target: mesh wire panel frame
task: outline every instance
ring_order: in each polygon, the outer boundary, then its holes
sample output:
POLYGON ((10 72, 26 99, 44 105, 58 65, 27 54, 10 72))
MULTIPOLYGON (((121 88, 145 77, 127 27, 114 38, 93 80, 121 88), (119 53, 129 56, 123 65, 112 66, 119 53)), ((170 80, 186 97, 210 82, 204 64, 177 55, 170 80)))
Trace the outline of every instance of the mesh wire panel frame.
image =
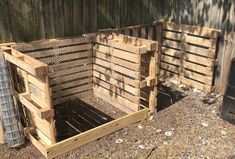
POLYGON ((10 74, 8 70, 8 63, 4 59, 0 59, 0 109, 1 113, 5 136, 8 146, 14 148, 14 147, 18 147, 24 144, 24 139, 23 128, 21 124, 20 119, 18 107, 15 103, 13 99, 12 88, 10 74))

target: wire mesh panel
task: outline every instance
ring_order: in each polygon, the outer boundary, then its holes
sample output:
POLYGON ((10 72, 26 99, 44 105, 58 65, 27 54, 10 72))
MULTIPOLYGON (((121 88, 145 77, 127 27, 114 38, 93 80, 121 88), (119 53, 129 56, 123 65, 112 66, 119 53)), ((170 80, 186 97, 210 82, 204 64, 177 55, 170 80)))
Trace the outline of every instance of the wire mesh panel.
POLYGON ((21 124, 20 125, 20 120, 18 108, 16 104, 15 105, 12 96, 12 90, 10 81, 10 76, 8 70, 7 63, 4 59, 0 59, 0 107, 3 124, 5 133, 6 140, 9 147, 17 147, 23 144, 24 142, 24 137, 21 124))
POLYGON ((17 50, 42 62, 47 64, 49 69, 50 87, 52 91, 53 99, 53 105, 55 106, 70 100, 75 99, 82 94, 89 94, 92 90, 92 37, 77 37, 79 38, 63 39, 56 39, 40 41, 34 41, 36 42, 18 44, 12 47, 17 50))

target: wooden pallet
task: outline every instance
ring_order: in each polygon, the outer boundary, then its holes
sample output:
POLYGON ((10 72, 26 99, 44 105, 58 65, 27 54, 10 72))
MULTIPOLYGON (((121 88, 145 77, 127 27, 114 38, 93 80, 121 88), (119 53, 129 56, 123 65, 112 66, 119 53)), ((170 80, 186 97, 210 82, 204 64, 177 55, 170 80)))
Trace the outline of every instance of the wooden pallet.
POLYGON ((56 143, 54 125, 54 114, 53 107, 51 101, 51 92, 49 86, 48 73, 48 69, 47 65, 24 54, 16 50, 9 47, 2 47, 5 60, 9 61, 11 64, 13 78, 16 77, 17 79, 21 78, 24 83, 24 91, 22 92, 19 90, 15 90, 17 99, 19 100, 26 109, 27 113, 30 113, 31 119, 33 123, 34 130, 38 135, 42 142, 49 145, 56 143))
POLYGON ((213 87, 213 81, 214 69, 217 63, 216 56, 217 41, 220 32, 217 30, 208 28, 186 25, 163 22, 161 34, 162 34, 161 47, 161 65, 160 63, 161 71, 161 76, 169 79, 174 81, 179 84, 183 84, 197 88, 203 91, 208 92, 212 91, 213 87))
POLYGON ((79 38, 65 39, 56 39, 37 41, 29 43, 21 43, 12 47, 48 65, 49 71, 48 75, 50 78, 50 87, 52 92, 53 98, 53 105, 55 106, 63 103, 69 100, 78 98, 82 94, 92 92, 92 44, 91 42, 92 38, 88 37, 77 37, 79 38))
POLYGON ((156 51, 157 47, 156 42, 150 41, 143 39, 137 39, 132 37, 128 37, 123 35, 110 35, 107 37, 102 37, 102 35, 97 35, 95 45, 93 48, 93 89, 95 94, 109 102, 113 103, 114 106, 117 106, 123 110, 128 113, 134 112, 140 110, 141 106, 151 107, 151 111, 155 110, 156 103, 152 96, 156 97, 156 94, 151 94, 151 91, 155 92, 156 78, 156 51), (149 86, 151 87, 148 89, 144 89, 149 86), (146 96, 142 96, 142 94, 146 94, 146 96), (143 103, 141 98, 143 98, 143 103))

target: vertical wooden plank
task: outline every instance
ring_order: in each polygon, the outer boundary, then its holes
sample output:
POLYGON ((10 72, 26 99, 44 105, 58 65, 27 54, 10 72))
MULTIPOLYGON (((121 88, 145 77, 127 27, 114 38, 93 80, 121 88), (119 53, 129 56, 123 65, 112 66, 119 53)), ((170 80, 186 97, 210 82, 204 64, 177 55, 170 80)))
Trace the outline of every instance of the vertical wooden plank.
POLYGON ((0 144, 4 144, 5 143, 5 139, 4 134, 2 122, 1 113, 0 115, 0 144))
POLYGON ((1 41, 4 42, 9 42, 13 40, 12 35, 10 20, 9 13, 9 5, 7 0, 4 0, 0 1, 0 33, 1 41))
POLYGON ((44 12, 45 30, 45 36, 47 39, 54 38, 55 36, 54 20, 53 9, 53 1, 44 0, 43 2, 44 12))
POLYGON ((153 39, 153 26, 151 25, 149 26, 148 27, 148 39, 151 40, 153 39))
POLYGON ((64 26, 64 0, 54 0, 53 3, 54 7, 53 11, 55 12, 53 12, 54 18, 55 34, 55 37, 63 37, 64 35, 65 30, 63 29, 65 29, 64 26))
POLYGON ((150 86, 150 91, 149 96, 150 94, 149 101, 149 106, 150 112, 154 113, 157 105, 156 92, 157 92, 156 85, 157 81, 156 80, 157 76, 156 75, 157 69, 156 71, 156 66, 157 52, 155 51, 150 51, 152 52, 148 52, 150 53, 150 57, 149 72, 149 76, 155 80, 152 81, 154 81, 153 83, 151 82, 153 85, 150 86))
POLYGON ((89 33, 90 29, 90 18, 89 20, 90 14, 90 5, 89 7, 90 1, 88 0, 83 0, 83 8, 82 6, 83 13, 82 11, 83 15, 82 13, 83 17, 83 20, 82 25, 83 23, 83 27, 82 31, 83 29, 83 34, 88 33, 89 33))
POLYGON ((219 76, 216 80, 215 83, 215 88, 216 92, 221 93, 219 94, 223 94, 225 93, 228 80, 229 71, 230 71, 231 60, 234 58, 235 58, 235 34, 233 33, 231 33, 226 36, 225 37, 223 51, 221 58, 221 61, 219 67, 220 67, 216 75, 219 76))
MULTIPOLYGON (((90 21, 89 20, 90 23, 90 32, 95 32, 97 29, 97 1, 95 0, 90 0, 90 9, 91 7, 90 14, 90 19, 89 17, 90 21)), ((115 19, 113 17, 110 18, 115 19)))
POLYGON ((229 13, 228 12, 229 16, 228 19, 228 23, 227 32, 231 32, 235 30, 235 18, 234 20, 235 16, 235 1, 233 0, 232 0, 229 5, 230 6, 228 11, 229 13))
MULTIPOLYGON (((18 0, 10 0, 8 1, 9 9, 9 15, 7 15, 3 17, 1 16, 2 18, 7 17, 11 18, 10 19, 11 28, 13 39, 13 41, 17 42, 22 41, 23 41, 24 36, 23 32, 24 33, 22 21, 21 12, 21 8, 20 1, 18 0)), ((2 1, 0 2, 4 4, 5 7, 6 5, 6 1, 2 1)), ((1 9, 1 13, 0 14, 2 14, 4 9, 1 9)), ((2 41, 4 41, 3 37, 2 36, 2 41)))
POLYGON ((30 0, 21 0, 21 8, 22 18, 22 22, 24 30, 24 41, 32 41, 37 39, 36 28, 34 17, 35 17, 34 12, 34 7, 32 5, 32 1, 30 0))
POLYGON ((102 29, 105 28, 105 21, 106 23, 105 14, 105 2, 107 1, 103 0, 99 0, 98 3, 98 14, 97 12, 98 18, 98 29, 102 29))
POLYGON ((127 1, 125 0, 121 0, 121 12, 120 10, 121 18, 121 22, 120 23, 121 27, 123 27, 127 26, 127 19, 128 15, 127 10, 127 1))
POLYGON ((115 28, 120 28, 120 22, 121 16, 120 15, 121 5, 121 1, 119 0, 114 0, 113 4, 114 6, 114 10, 113 17, 115 20, 114 19, 114 24, 115 28))
POLYGON ((32 5, 34 9, 35 20, 36 30, 37 38, 38 40, 43 39, 45 39, 45 31, 44 18, 43 5, 43 1, 41 0, 32 0, 32 5))
POLYGON ((64 0, 64 24, 65 30, 64 35, 67 36, 73 36, 73 0, 64 0))
POLYGON ((74 31, 74 35, 81 35, 82 33, 82 24, 83 26, 82 19, 82 0, 74 0, 73 3, 73 16, 74 14, 73 19, 74 31))

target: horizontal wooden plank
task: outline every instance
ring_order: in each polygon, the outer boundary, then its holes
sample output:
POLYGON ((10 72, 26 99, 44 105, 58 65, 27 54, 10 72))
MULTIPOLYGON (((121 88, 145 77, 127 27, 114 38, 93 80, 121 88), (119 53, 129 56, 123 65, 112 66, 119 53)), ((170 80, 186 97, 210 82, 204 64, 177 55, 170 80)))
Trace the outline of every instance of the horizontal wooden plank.
POLYGON ((208 93, 212 90, 212 87, 208 85, 200 83, 200 82, 195 81, 191 79, 186 78, 182 78, 182 83, 189 86, 193 87, 208 93))
POLYGON ((166 39, 164 39, 162 43, 163 46, 170 48, 174 48, 180 50, 181 50, 182 46, 181 42, 180 41, 178 42, 166 39))
POLYGON ((202 66, 197 64, 192 63, 184 60, 183 63, 180 60, 170 56, 162 55, 161 58, 162 61, 167 63, 179 66, 182 66, 183 65, 185 69, 186 68, 200 73, 206 74, 204 75, 212 76, 213 74, 213 68, 211 67, 202 66))
POLYGON ((32 100, 40 106, 43 107, 47 107, 46 103, 47 99, 47 95, 46 92, 45 92, 41 90, 36 86, 30 83, 29 82, 28 88, 29 86, 29 90, 31 97, 32 95, 36 98, 32 98, 32 100), (33 99, 37 98, 36 99, 36 100, 33 99), (38 102, 39 101, 41 102, 38 102))
POLYGON ((81 37, 75 38, 76 37, 72 38, 68 38, 54 39, 44 40, 34 41, 30 43, 19 43, 13 46, 11 46, 17 50, 24 52, 29 52, 29 51, 42 49, 53 48, 65 46, 78 44, 85 43, 91 43, 92 40, 91 37, 81 37))
POLYGON ((19 101, 32 113, 43 119, 45 119, 51 116, 53 112, 50 107, 45 108, 47 109, 43 108, 39 108, 38 105, 33 104, 31 101, 29 94, 25 93, 21 93, 23 94, 19 94, 19 101))
POLYGON ((132 101, 133 102, 138 104, 139 103, 138 98, 138 97, 132 94, 125 90, 125 88, 123 89, 114 85, 113 85, 98 78, 94 77, 93 76, 93 81, 96 85, 101 86, 111 91, 112 92, 121 96, 132 101))
POLYGON ((70 46, 59 48, 53 48, 41 50, 31 51, 33 52, 26 53, 27 55, 32 57, 36 59, 40 59, 56 55, 67 54, 73 52, 81 52, 85 50, 91 50, 92 48, 92 44, 84 44, 80 45, 70 46))
MULTIPOLYGON (((184 34, 186 35, 184 42, 193 44, 198 45, 205 47, 209 47, 214 48, 216 47, 216 43, 217 39, 212 39, 204 37, 199 37, 188 34, 184 34)), ((170 39, 177 40, 181 41, 182 39, 182 33, 168 31, 164 30, 162 36, 165 38, 170 39)))
POLYGON ((107 123, 90 130, 83 133, 75 136, 71 138, 67 139, 55 144, 54 145, 47 148, 47 158, 53 158, 62 154, 78 147, 92 141, 97 139, 114 132, 127 126, 137 122, 145 119, 148 115, 148 109, 144 109, 137 112, 123 117, 107 123))
POLYGON ((167 22, 163 22, 163 28, 169 30, 174 30, 180 32, 188 33, 191 34, 198 35, 206 37, 217 38, 219 36, 220 32, 220 30, 218 30, 210 28, 203 27, 197 26, 188 25, 180 24, 171 23, 167 22))
POLYGON ((124 83, 138 88, 140 83, 139 80, 137 80, 130 78, 126 76, 121 75, 115 72, 111 72, 111 70, 109 69, 107 69, 98 65, 94 64, 93 67, 94 70, 103 74, 107 76, 112 77, 118 81, 122 82, 124 83))
POLYGON ((79 85, 88 84, 92 83, 92 77, 90 77, 88 78, 75 80, 64 83, 58 84, 60 85, 56 85, 52 87, 51 88, 53 94, 54 92, 59 90, 60 91, 64 89, 75 87, 78 87, 79 85))
MULTIPOLYGON (((121 105, 127 107, 127 108, 132 110, 134 111, 138 111, 139 109, 139 105, 135 103, 134 103, 131 101, 118 95, 119 94, 114 94, 116 93, 109 91, 111 90, 108 90, 98 85, 94 84, 93 88, 94 92, 100 93, 102 94, 112 101, 113 101, 120 104, 121 105)), ((104 100, 106 100, 105 98, 104 100)))
POLYGON ((169 51, 167 50, 174 48, 172 49, 176 49, 180 51, 182 49, 184 51, 192 53, 197 55, 206 56, 204 57, 214 58, 215 56, 215 49, 211 49, 211 50, 209 49, 196 46, 188 44, 185 44, 183 48, 182 45, 182 44, 183 43, 174 41, 168 40, 163 40, 163 43, 162 43, 164 50, 163 50, 164 52, 169 51), (168 48, 170 49, 167 49, 168 48))
POLYGON ((184 73, 183 73, 185 77, 186 77, 199 81, 208 85, 212 85, 212 81, 213 77, 212 76, 208 76, 202 75, 198 73, 192 71, 186 70, 184 70, 184 73))
POLYGON ((185 53, 183 53, 180 51, 174 49, 163 47, 162 52, 163 54, 171 56, 178 58, 184 57, 183 58, 183 59, 189 61, 200 64, 211 67, 212 66, 214 66, 215 62, 216 61, 210 58, 194 55, 195 54, 192 54, 183 52, 185 53))
POLYGON ((112 63, 128 68, 135 71, 139 71, 140 68, 140 64, 138 63, 134 63, 124 60, 117 58, 116 57, 105 54, 99 52, 95 52, 94 51, 93 56, 104 60, 109 61, 112 63))
POLYGON ((41 61, 49 65, 51 65, 55 63, 58 63, 67 62, 71 60, 73 61, 77 60, 79 63, 79 59, 87 57, 92 57, 92 51, 84 51, 82 52, 78 52, 70 54, 58 55, 56 55, 44 58, 38 59, 41 61))
POLYGON ((81 92, 92 89, 92 85, 91 83, 89 84, 83 85, 78 87, 66 89, 64 89, 60 92, 57 92, 53 93, 53 99, 56 100, 54 99, 58 100, 61 98, 59 97, 62 97, 70 95, 81 92))
POLYGON ((93 91, 91 88, 90 90, 88 90, 81 92, 75 93, 71 95, 64 97, 60 97, 62 98, 53 101, 53 105, 55 106, 65 103, 65 102, 79 98, 82 96, 84 96, 91 95, 93 91))
POLYGON ((74 67, 72 68, 68 68, 66 69, 53 72, 50 73, 50 78, 54 78, 64 76, 71 74, 72 74, 88 70, 92 70, 92 64, 86 64, 88 65, 83 65, 74 67))
POLYGON ((161 62, 161 66, 160 64, 161 68, 163 68, 165 70, 170 70, 168 71, 174 72, 178 74, 181 72, 181 68, 178 66, 172 65, 167 63, 161 62))
POLYGON ((113 63, 108 63, 110 62, 97 58, 93 58, 93 63, 104 67, 109 68, 115 71, 125 75, 126 76, 128 76, 132 78, 139 79, 140 73, 141 72, 134 71, 124 67, 118 65, 113 63))
MULTIPOLYGON (((145 46, 147 47, 147 51, 153 51, 158 50, 158 45, 156 41, 146 39, 145 37, 143 38, 137 38, 129 36, 128 36, 121 34, 116 35, 114 34, 113 38, 115 39, 113 40, 118 40, 124 42, 124 43, 128 43, 128 45, 137 46, 145 46)), ((144 28, 143 26, 142 30, 144 28)))
POLYGON ((56 64, 49 66, 49 72, 54 72, 60 70, 65 70, 69 68, 77 67, 78 66, 92 64, 92 58, 83 58, 85 59, 81 59, 74 61, 70 61, 63 63, 56 64))
POLYGON ((44 92, 48 91, 47 90, 47 84, 39 79, 29 74, 28 74, 27 78, 28 82, 29 82, 44 92))
POLYGON ((128 92, 134 95, 138 95, 139 93, 139 89, 138 89, 134 87, 124 83, 125 82, 119 81, 113 78, 101 73, 94 70, 93 71, 93 76, 99 79, 96 80, 100 79, 117 87, 121 89, 123 89, 128 92))
POLYGON ((53 142, 39 129, 35 128, 37 129, 35 130, 37 135, 40 139, 45 145, 52 145, 53 142))
POLYGON ((81 78, 88 77, 92 77, 92 70, 86 70, 88 71, 79 72, 74 74, 66 75, 68 76, 57 77, 50 80, 50 84, 51 86, 57 84, 58 82, 61 83, 64 81, 70 81, 81 78))
POLYGON ((130 114, 134 112, 134 111, 116 102, 110 99, 109 95, 105 94, 99 92, 94 89, 93 91, 95 96, 98 97, 111 104, 120 110, 128 114, 130 114))
POLYGON ((142 54, 147 52, 147 47, 145 46, 134 46, 123 43, 121 40, 110 39, 106 40, 100 39, 97 35, 96 42, 96 43, 112 47, 120 49, 121 47, 121 50, 132 52, 138 54, 142 54))
POLYGON ((206 38, 198 37, 190 35, 187 35, 186 38, 185 42, 186 41, 188 43, 189 43, 202 46, 210 48, 216 48, 216 45, 217 39, 212 38, 214 39, 206 38))
POLYGON ((136 63, 139 63, 140 61, 140 55, 125 51, 118 49, 113 48, 106 46, 98 44, 96 44, 93 48, 94 52, 95 51, 101 52, 105 54, 114 56, 122 59, 136 63))
POLYGON ((4 58, 11 63, 17 66, 26 71, 35 76, 40 76, 46 74, 48 70, 47 69, 47 65, 30 57, 23 54, 15 50, 12 49, 8 52, 4 52, 4 58))

